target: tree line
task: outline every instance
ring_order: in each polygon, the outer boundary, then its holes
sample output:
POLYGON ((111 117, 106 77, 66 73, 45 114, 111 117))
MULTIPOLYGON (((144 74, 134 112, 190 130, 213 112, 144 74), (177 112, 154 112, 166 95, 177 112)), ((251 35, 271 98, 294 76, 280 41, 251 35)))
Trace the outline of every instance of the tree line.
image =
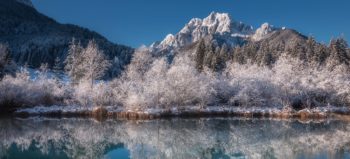
POLYGON ((241 46, 234 47, 230 47, 226 44, 216 45, 211 42, 206 42, 204 39, 199 41, 194 52, 194 60, 196 63, 196 68, 201 71, 205 67, 209 68, 214 71, 219 71, 223 69, 228 61, 243 64, 256 64, 259 66, 271 66, 283 55, 287 55, 293 58, 297 58, 305 63, 303 64, 312 67, 320 67, 324 66, 331 70, 332 70, 337 66, 342 65, 349 69, 350 59, 350 54, 347 42, 344 38, 336 38, 331 40, 329 45, 318 43, 312 36, 304 40, 297 39, 288 43, 283 42, 273 43, 267 40, 263 40, 258 42, 249 42, 241 46))

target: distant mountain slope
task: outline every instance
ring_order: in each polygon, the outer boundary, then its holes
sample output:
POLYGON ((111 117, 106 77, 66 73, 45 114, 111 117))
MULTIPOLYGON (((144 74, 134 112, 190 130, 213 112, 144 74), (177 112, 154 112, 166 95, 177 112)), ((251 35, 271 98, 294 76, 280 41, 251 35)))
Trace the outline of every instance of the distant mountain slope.
POLYGON ((34 8, 32 6, 30 0, 0 0, 0 42, 9 44, 13 60, 20 64, 27 64, 31 67, 37 68, 43 63, 47 63, 52 66, 56 58, 59 57, 62 63, 66 57, 69 44, 73 38, 82 42, 83 46, 88 40, 95 39, 101 48, 110 59, 114 61, 113 70, 110 70, 110 75, 115 75, 120 73, 124 66, 129 63, 133 52, 133 49, 127 46, 114 44, 99 34, 82 27, 68 24, 61 24, 50 18, 40 13, 34 8))

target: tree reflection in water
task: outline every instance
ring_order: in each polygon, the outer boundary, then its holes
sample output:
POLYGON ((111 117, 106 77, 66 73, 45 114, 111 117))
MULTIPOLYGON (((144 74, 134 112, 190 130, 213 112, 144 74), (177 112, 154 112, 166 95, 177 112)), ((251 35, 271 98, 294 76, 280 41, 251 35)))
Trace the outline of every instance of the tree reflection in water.
POLYGON ((65 119, 32 118, 28 119, 0 119, 0 158, 185 158, 189 159, 194 158, 302 158, 350 158, 350 123, 332 120, 328 121, 303 123, 295 120, 285 121, 262 119, 213 118, 191 119, 176 119, 141 121, 110 120, 99 122, 92 119, 71 118, 65 119))

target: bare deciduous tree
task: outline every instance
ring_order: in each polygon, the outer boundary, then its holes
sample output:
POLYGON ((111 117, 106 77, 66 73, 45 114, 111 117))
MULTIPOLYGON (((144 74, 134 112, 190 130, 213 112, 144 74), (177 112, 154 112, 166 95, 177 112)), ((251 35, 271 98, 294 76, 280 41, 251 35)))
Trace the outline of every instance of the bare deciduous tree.
POLYGON ((101 78, 104 74, 110 65, 110 63, 106 58, 103 51, 99 49, 97 43, 93 40, 91 41, 89 41, 88 46, 84 49, 82 54, 84 57, 83 56, 82 68, 84 68, 84 79, 91 82, 91 87, 92 89, 95 80, 101 78))
POLYGON ((69 46, 68 55, 65 61, 65 68, 66 72, 71 79, 73 85, 74 84, 78 83, 82 78, 84 72, 82 67, 83 57, 81 54, 82 54, 84 49, 81 45, 79 41, 78 43, 74 38, 69 46))
POLYGON ((85 80, 90 81, 91 85, 89 86, 92 88, 95 80, 101 78, 110 65, 110 63, 106 58, 103 51, 99 49, 98 45, 97 44, 94 40, 89 41, 89 42, 86 48, 83 48, 80 43, 76 43, 73 38, 72 44, 70 46, 68 56, 65 62, 66 64, 65 68, 73 83, 76 83, 82 81, 80 80, 85 80))

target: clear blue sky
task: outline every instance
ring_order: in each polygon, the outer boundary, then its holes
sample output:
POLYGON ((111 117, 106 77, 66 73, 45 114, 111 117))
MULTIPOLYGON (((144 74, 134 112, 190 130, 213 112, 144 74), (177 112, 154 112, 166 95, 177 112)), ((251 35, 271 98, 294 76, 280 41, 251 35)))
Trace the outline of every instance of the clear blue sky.
POLYGON ((83 26, 100 33, 113 42, 127 45, 137 47, 143 44, 148 45, 157 40, 162 40, 169 33, 176 33, 193 17, 203 18, 209 15, 212 11, 229 13, 234 19, 257 27, 264 22, 268 22, 275 26, 293 28, 301 32, 306 35, 311 35, 317 38, 319 41, 327 43, 331 37, 342 35, 348 40, 350 36, 350 0, 32 0, 35 7, 41 12, 53 18, 62 23, 69 23, 83 26))

